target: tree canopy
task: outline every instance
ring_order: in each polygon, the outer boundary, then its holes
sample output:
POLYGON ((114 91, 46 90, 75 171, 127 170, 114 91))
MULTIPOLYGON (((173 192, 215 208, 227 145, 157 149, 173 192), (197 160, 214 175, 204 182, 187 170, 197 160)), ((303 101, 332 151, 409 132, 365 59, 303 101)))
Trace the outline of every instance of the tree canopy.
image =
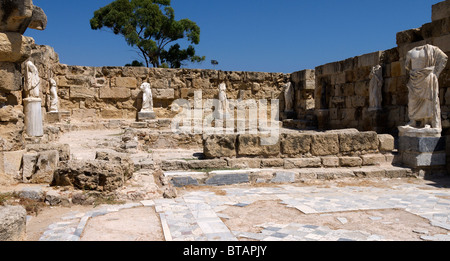
POLYGON ((91 28, 97 30, 106 27, 112 30, 113 34, 124 36, 127 44, 138 49, 145 61, 148 68, 150 64, 154 67, 164 67, 179 68, 186 62, 200 62, 206 59, 196 55, 194 45, 198 45, 200 41, 200 28, 196 23, 188 19, 175 20, 174 9, 170 6, 171 0, 116 0, 94 12, 94 17, 90 20, 91 28), (190 44, 187 49, 181 49, 181 46, 175 41, 186 38, 190 44))

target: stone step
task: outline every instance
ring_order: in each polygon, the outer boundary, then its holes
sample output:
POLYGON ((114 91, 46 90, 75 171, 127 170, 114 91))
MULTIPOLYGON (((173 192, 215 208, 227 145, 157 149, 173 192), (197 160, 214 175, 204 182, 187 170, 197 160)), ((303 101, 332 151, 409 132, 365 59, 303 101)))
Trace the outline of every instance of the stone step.
POLYGON ((163 160, 160 165, 160 168, 164 171, 189 170, 227 169, 270 168, 281 168, 285 169, 306 168, 327 168, 350 167, 375 166, 386 164, 392 165, 398 163, 398 158, 396 154, 390 153, 377 153, 373 154, 368 154, 357 156, 331 156, 315 157, 293 158, 226 158, 214 159, 192 160, 163 160))
POLYGON ((220 186, 247 183, 245 184, 276 183, 299 183, 308 180, 330 180, 344 178, 399 178, 414 177, 412 170, 408 168, 398 167, 386 164, 381 166, 366 166, 354 168, 313 168, 291 169, 253 169, 231 170, 220 170, 199 172, 191 171, 168 171, 164 172, 164 176, 169 179, 172 184, 177 187, 192 186, 220 186))

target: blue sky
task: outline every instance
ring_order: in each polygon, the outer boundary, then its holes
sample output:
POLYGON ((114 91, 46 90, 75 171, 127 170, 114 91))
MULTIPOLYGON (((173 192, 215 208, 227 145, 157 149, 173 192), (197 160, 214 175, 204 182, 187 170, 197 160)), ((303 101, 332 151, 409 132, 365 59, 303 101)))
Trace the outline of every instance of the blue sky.
MULTIPOLYGON (((206 56, 204 63, 190 64, 185 68, 213 69, 210 60, 218 60, 219 64, 215 69, 229 71, 253 71, 289 73, 305 69, 313 69, 317 66, 372 52, 396 47, 396 32, 419 27, 431 21, 431 6, 442 0, 316 0, 312 1, 294 0, 171 0, 177 20, 187 18, 197 23, 201 29, 201 37, 200 44, 196 46, 197 55, 206 56)), ((89 21, 93 16, 94 11, 112 2, 112 0, 34 0, 33 3, 44 10, 48 18, 47 28, 43 31, 28 29, 25 34, 34 38, 37 44, 51 45, 59 55, 61 63, 72 65, 97 66, 122 66, 140 57, 135 50, 127 44, 122 36, 114 34, 107 29, 99 30, 91 30, 89 21)))

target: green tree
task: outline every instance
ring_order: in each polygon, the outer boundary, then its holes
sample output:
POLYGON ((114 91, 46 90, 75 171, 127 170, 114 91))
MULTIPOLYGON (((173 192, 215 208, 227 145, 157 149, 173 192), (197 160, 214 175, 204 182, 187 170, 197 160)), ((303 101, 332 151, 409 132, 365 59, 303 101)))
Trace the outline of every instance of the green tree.
POLYGON ((134 60, 131 64, 127 64, 124 66, 137 67, 143 67, 144 65, 143 63, 137 60, 134 60))
POLYGON ((150 64, 154 67, 164 67, 179 68, 186 62, 200 62, 205 60, 204 56, 202 57, 195 55, 195 50, 192 44, 198 45, 200 41, 200 29, 196 23, 187 19, 175 20, 174 9, 170 6, 171 0, 116 0, 94 12, 94 17, 90 20, 91 28, 97 30, 106 27, 112 30, 114 34, 123 35, 128 45, 137 48, 142 55, 148 68, 150 64), (181 49, 180 45, 175 43, 175 41, 186 38, 191 45, 186 49, 181 49))

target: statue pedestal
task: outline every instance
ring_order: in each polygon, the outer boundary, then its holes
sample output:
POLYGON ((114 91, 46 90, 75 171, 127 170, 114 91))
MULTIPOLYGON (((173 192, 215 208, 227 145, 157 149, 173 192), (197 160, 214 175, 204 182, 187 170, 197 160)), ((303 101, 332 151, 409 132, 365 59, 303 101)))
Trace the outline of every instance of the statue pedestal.
POLYGON ((399 153, 404 165, 411 168, 422 168, 444 166, 446 165, 445 137, 441 137, 441 129, 425 128, 415 128, 408 126, 403 127, 399 127, 399 153))
POLYGON ((26 98, 24 100, 25 128, 27 135, 31 136, 32 137, 40 137, 44 135, 43 130, 42 109, 41 107, 42 101, 40 98, 26 98))
POLYGON ((156 115, 155 112, 138 112, 138 121, 143 121, 156 119, 156 115))
POLYGON ((49 123, 56 123, 61 121, 61 114, 58 112, 48 112, 46 115, 46 121, 49 123))

